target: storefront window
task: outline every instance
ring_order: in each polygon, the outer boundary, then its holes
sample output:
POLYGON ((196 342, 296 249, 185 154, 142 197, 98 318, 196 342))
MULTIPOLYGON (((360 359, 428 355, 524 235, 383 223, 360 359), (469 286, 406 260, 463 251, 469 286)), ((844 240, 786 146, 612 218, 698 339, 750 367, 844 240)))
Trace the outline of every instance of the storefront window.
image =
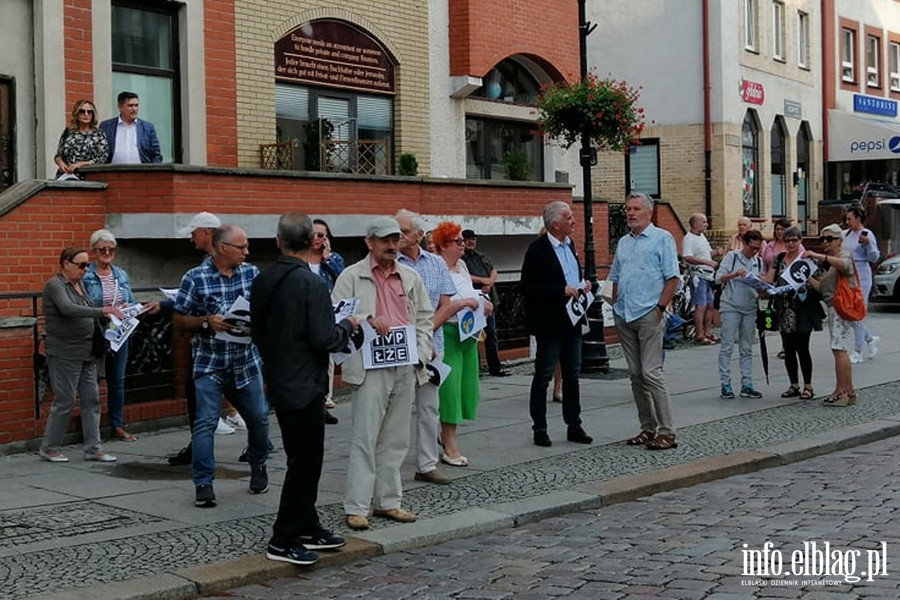
POLYGON ((770 179, 772 198, 772 216, 787 216, 786 153, 786 137, 783 123, 780 117, 774 121, 771 131, 770 159, 771 169, 770 179))
POLYGON ((535 124, 521 122, 467 117, 466 122, 466 177, 472 179, 488 179, 522 181, 542 181, 543 168, 542 140, 535 130, 535 124))
POLYGON ((492 68, 483 78, 482 87, 475 91, 471 96, 517 104, 531 105, 536 103, 540 85, 529 71, 513 59, 505 59, 492 68))
POLYGON ((166 10, 155 5, 145 7, 140 4, 129 3, 112 5, 112 80, 113 106, 117 105, 116 98, 121 91, 130 91, 138 94, 140 101, 140 113, 139 117, 153 123, 158 134, 164 162, 180 162, 180 118, 179 107, 176 15, 174 11, 166 10))

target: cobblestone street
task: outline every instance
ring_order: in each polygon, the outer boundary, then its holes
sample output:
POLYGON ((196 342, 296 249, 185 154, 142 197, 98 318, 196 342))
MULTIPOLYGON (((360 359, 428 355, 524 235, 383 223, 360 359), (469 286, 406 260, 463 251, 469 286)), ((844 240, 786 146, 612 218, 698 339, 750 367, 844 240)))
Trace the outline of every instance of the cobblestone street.
POLYGON ((631 600, 669 598, 679 600, 734 600, 756 598, 816 599, 899 598, 900 506, 900 438, 894 438, 788 465, 668 492, 590 512, 579 512, 481 536, 449 542, 416 551, 397 553, 340 567, 303 572, 299 576, 230 590, 230 597, 241 600, 263 600, 307 597, 376 599, 433 598, 538 600, 545 598, 631 600), (781 558, 781 578, 744 574, 744 550, 762 551, 767 541, 773 544, 762 562, 774 570, 781 558), (830 571, 822 571, 822 555, 813 555, 824 550, 830 571))

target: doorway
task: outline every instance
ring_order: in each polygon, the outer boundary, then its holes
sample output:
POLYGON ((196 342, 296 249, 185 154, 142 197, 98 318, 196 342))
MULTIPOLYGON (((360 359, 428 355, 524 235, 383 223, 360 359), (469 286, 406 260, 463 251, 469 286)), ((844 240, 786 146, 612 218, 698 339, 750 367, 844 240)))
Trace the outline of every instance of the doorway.
POLYGON ((15 182, 15 108, 14 79, 0 75, 0 193, 15 182))

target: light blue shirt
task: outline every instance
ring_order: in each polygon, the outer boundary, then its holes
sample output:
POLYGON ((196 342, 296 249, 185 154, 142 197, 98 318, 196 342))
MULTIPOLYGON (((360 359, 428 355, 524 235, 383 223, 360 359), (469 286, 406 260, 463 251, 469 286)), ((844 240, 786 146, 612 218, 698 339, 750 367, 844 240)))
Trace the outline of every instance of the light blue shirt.
MULTIPOLYGON (((424 283, 434 310, 438 307, 442 295, 452 296, 456 294, 456 288, 453 283, 450 272, 444 260, 440 257, 424 250, 420 250, 418 257, 415 261, 401 252, 398 256, 398 262, 414 269, 418 272, 424 283)), ((442 326, 433 331, 433 341, 436 354, 442 355, 444 346, 442 326)))
POLYGON ((562 268, 567 285, 578 288, 581 288, 581 276, 577 261, 571 244, 571 240, 567 237, 562 241, 558 240, 552 235, 547 232, 547 237, 554 249, 557 258, 562 268))
POLYGON ((668 231, 658 228, 651 223, 638 235, 630 233, 619 240, 608 280, 617 283, 617 300, 613 310, 619 317, 630 323, 646 315, 656 308, 667 280, 680 276, 677 252, 674 239, 668 231))

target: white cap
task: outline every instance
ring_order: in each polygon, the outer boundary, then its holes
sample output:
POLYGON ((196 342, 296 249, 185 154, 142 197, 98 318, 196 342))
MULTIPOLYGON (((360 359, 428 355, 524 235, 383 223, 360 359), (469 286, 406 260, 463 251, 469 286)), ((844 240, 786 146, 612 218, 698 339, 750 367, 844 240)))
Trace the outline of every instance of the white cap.
POLYGON ((194 230, 201 228, 211 228, 218 229, 221 225, 221 220, 215 215, 208 212, 201 212, 194 215, 186 227, 184 227, 179 230, 179 234, 188 236, 192 234, 194 230))

